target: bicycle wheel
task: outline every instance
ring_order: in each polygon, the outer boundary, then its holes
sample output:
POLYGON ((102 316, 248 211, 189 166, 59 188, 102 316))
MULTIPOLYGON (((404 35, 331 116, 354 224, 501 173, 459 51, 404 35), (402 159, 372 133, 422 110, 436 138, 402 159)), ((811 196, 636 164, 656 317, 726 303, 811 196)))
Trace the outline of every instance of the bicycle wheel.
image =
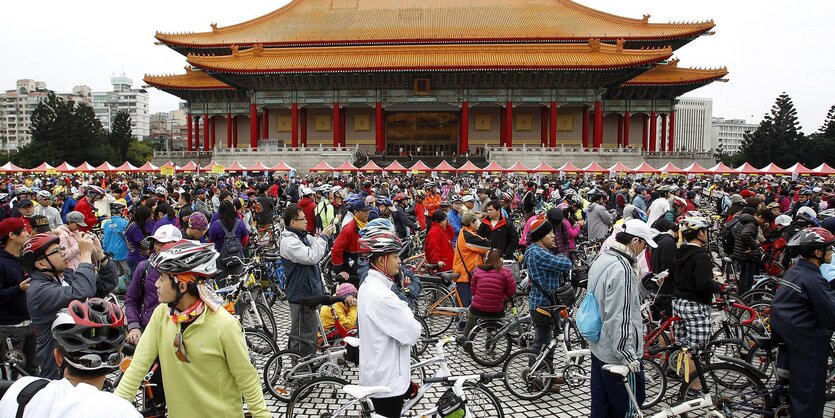
MULTIPOLYGON (((529 314, 529 303, 528 299, 529 295, 526 293, 518 293, 511 298, 510 303, 505 306, 505 318, 507 318, 511 321, 529 314), (516 309, 516 314, 514 315, 513 310, 514 306, 516 309)), ((516 340, 522 335, 523 331, 521 327, 515 327, 509 330, 509 335, 512 340, 516 340)))
POLYGON ((426 342, 430 337, 430 333, 429 328, 425 320, 419 316, 415 316, 415 318, 421 325, 421 337, 415 345, 411 347, 411 353, 415 358, 419 358, 427 349, 430 345, 426 342))
POLYGON ((245 331, 245 339, 249 353, 250 360, 256 370, 262 370, 269 359, 274 356, 278 349, 276 344, 272 337, 262 332, 250 330, 251 331, 245 331))
MULTIPOLYGON (((770 408, 768 392, 763 382, 750 371, 734 364, 726 363, 711 363, 703 366, 705 383, 708 387, 716 409, 722 411, 726 416, 741 417, 756 417, 767 415, 770 408)), ((698 381, 697 372, 692 372, 689 381, 683 382, 679 390, 678 401, 681 403, 701 396, 701 390, 695 389, 698 381)), ((688 416, 700 416, 703 414, 692 414, 688 416)), ((682 417, 687 418, 688 414, 681 414, 682 417)))
POLYGON ((431 337, 436 337, 441 335, 449 329, 456 317, 450 313, 434 310, 434 308, 445 307, 450 308, 454 306, 452 297, 446 297, 446 291, 436 287, 430 287, 422 289, 421 298, 427 302, 423 307, 423 315, 420 311, 421 306, 418 304, 419 314, 426 322, 431 337))
POLYGON ((273 338, 277 336, 277 326, 271 309, 262 303, 254 302, 256 303, 247 303, 242 306, 239 314, 240 320, 244 329, 252 329, 259 330, 264 332, 273 338))
POLYGON ((469 342, 468 351, 475 362, 483 366, 490 367, 495 367, 504 362, 510 354, 512 346, 512 341, 510 335, 506 334, 500 337, 495 336, 503 329, 504 323, 497 321, 481 321, 474 326, 467 337, 469 342))
POLYGON ((268 360, 265 365, 263 371, 263 378, 267 391, 275 398, 285 403, 289 402, 294 392, 305 383, 304 379, 294 377, 301 374, 308 374, 313 372, 309 366, 303 366, 293 369, 295 365, 302 361, 302 356, 294 351, 284 350, 277 353, 268 360))
POLYGON ((648 409, 653 407, 659 403, 664 397, 666 391, 667 385, 666 375, 662 367, 661 367, 654 360, 644 358, 641 360, 645 378, 645 399, 640 409, 648 409))
MULTIPOLYGON (((569 318, 565 318, 563 321, 563 337, 568 351, 584 349, 588 348, 588 343, 582 336, 573 320, 569 318)), ((585 359, 585 356, 581 356, 572 361, 576 364, 582 364, 585 359)))
POLYGON ((463 387, 466 398, 467 417, 489 417, 504 418, 503 409, 501 403, 494 393, 488 388, 480 383, 466 382, 463 387))
POLYGON ((532 366, 536 361, 540 353, 533 350, 521 350, 512 354, 505 363, 503 369, 504 376, 503 380, 505 386, 511 394, 521 399, 528 400, 535 400, 543 397, 550 388, 554 376, 553 367, 548 361, 543 361, 535 370, 532 366))
POLYGON ((350 384, 347 380, 331 377, 322 377, 310 381, 296 391, 288 402, 286 414, 286 418, 303 417, 369 416, 371 410, 365 402, 358 402, 336 415, 335 414, 340 408, 349 404, 354 399, 342 390, 344 386, 350 384))

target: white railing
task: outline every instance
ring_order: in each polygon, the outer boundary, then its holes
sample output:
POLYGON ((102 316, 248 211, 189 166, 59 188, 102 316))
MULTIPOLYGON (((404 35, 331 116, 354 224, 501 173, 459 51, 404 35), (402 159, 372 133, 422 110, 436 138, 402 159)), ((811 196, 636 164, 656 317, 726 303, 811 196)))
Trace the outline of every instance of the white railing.
POLYGON ((491 153, 501 153, 505 155, 517 153, 528 153, 532 152, 541 153, 545 153, 553 155, 567 155, 588 154, 657 157, 698 158, 713 158, 712 152, 692 151, 675 151, 651 152, 645 151, 639 148, 585 148, 581 146, 561 145, 557 147, 533 146, 523 144, 519 146, 510 147, 504 146, 486 146, 485 152, 489 160, 491 153))
POLYGON ((210 151, 199 150, 197 151, 154 151, 154 158, 192 158, 211 157, 215 155, 257 154, 281 153, 313 153, 317 154, 336 153, 356 153, 359 149, 358 145, 347 147, 337 147, 320 145, 313 147, 309 146, 305 147, 294 147, 286 145, 280 146, 263 146, 256 148, 245 147, 243 148, 217 148, 210 151))

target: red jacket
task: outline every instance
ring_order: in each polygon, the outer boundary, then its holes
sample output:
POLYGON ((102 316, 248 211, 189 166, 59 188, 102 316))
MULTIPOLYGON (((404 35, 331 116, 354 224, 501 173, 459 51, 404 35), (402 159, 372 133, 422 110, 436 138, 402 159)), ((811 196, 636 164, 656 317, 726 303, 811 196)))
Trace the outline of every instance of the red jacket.
POLYGON ((87 227, 81 227, 79 224, 79 229, 82 231, 87 232, 91 231, 93 227, 97 224, 98 218, 94 214, 93 210, 88 202, 86 197, 81 197, 78 201, 74 209, 76 211, 80 212, 84 217, 84 221, 87 225, 87 227))
POLYGON ((479 267, 474 271, 470 284, 472 295, 471 307, 481 312, 490 313, 496 313, 503 312, 505 301, 515 295, 516 291, 516 284, 511 271, 507 268, 485 270, 479 267))
POLYGON ((415 205, 415 217, 419 227, 421 231, 425 230, 427 225, 425 210, 424 206, 418 201, 415 205))
POLYGON ((351 220, 340 232, 335 241, 332 250, 332 262, 334 269, 337 273, 350 270, 348 267, 346 258, 355 257, 360 251, 359 239, 360 237, 357 226, 354 220, 351 220))
POLYGON ((454 235, 453 229, 448 223, 445 229, 435 223, 430 228, 425 240, 425 258, 427 263, 436 264, 441 261, 445 264, 442 270, 449 270, 453 269, 454 253, 452 242, 454 235))
POLYGON ((305 197, 300 199, 297 205, 304 212, 307 222, 307 226, 306 228, 308 233, 313 234, 315 233, 315 209, 316 205, 310 197, 305 197))

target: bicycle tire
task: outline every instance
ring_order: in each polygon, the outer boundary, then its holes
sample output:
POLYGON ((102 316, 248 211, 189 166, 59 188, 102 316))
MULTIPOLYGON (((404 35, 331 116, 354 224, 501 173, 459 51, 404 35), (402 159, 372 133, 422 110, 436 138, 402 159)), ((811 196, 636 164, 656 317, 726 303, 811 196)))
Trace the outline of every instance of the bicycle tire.
MULTIPOLYGON (((563 331, 563 336, 567 350, 569 351, 589 348, 588 347, 588 343, 579 332, 575 323, 571 318, 565 318, 562 323, 563 331)), ((575 364, 581 364, 585 361, 585 356, 577 358, 575 364)))
POLYGON ((648 409, 653 407, 662 401, 666 393, 667 383, 666 372, 661 366, 651 359, 643 358, 641 359, 645 380, 645 399, 641 406, 641 409, 648 409))
POLYGON ((463 387, 465 393, 467 409, 469 413, 467 416, 476 418, 489 417, 504 418, 504 413, 501 403, 497 396, 487 387, 481 383, 471 382, 466 382, 463 387))
POLYGON ((421 293, 421 299, 426 294, 428 302, 425 306, 425 315, 421 316, 426 322, 429 329, 430 337, 438 337, 447 331, 452 325, 456 317, 445 312, 441 313, 437 311, 433 312, 430 307, 437 303, 436 307, 454 307, 452 297, 446 297, 447 293, 446 291, 436 287, 427 287, 421 293))
POLYGON ((275 319, 271 309, 267 306, 259 302, 255 302, 254 304, 256 312, 252 312, 253 308, 251 307, 254 305, 248 303, 242 306, 239 316, 242 326, 246 329, 253 329, 262 331, 269 335, 274 339, 277 337, 277 327, 275 319), (256 319, 256 313, 262 324, 259 324, 256 319))
POLYGON ((418 341, 415 345, 411 347, 411 353, 416 359, 425 353, 429 346, 429 343, 425 342, 430 338, 430 333, 429 328, 425 320, 416 315, 414 317, 421 325, 421 336, 418 341))
MULTIPOLYGON (((329 417, 343 405, 347 404, 353 398, 341 389, 351 383, 346 380, 332 377, 321 377, 309 381, 295 392, 287 404, 286 418, 297 418, 314 416, 319 417, 329 417)), ((358 402, 353 409, 346 411, 345 416, 368 416, 372 411, 365 402, 358 402)))
POLYGON ((268 360, 278 352, 278 347, 274 339, 265 333, 256 330, 244 331, 245 340, 248 350, 250 360, 256 370, 262 370, 266 364, 268 360))
POLYGON ((510 355, 505 363, 502 370, 504 374, 503 380, 505 388, 513 395, 519 399, 530 400, 536 400, 542 398, 550 388, 553 378, 553 367, 548 361, 543 361, 537 370, 532 370, 531 363, 535 362, 540 353, 533 350, 520 350, 510 355), (541 374, 545 374, 545 376, 538 376, 541 374))
MULTIPOLYGON (((525 316, 529 313, 529 294, 525 292, 515 294, 510 300, 510 304, 505 305, 505 318, 512 320, 525 316), (515 315, 513 314, 512 307, 516 307, 517 311, 515 315)), ((512 340, 517 340, 522 334, 521 327, 516 327, 510 330, 509 334, 512 340)))
MULTIPOLYGON (((289 375, 290 366, 291 367, 304 358, 298 353, 290 350, 283 350, 278 352, 267 361, 263 370, 263 382, 268 392, 275 398, 284 403, 288 403, 297 389, 306 383, 289 375)), ((313 372, 309 368, 305 368, 304 372, 313 372)))
MULTIPOLYGON (((749 370, 731 363, 712 363, 703 365, 705 377, 716 409, 728 412, 729 416, 760 416, 766 414, 770 409, 770 402, 767 390, 764 383, 749 370), (741 403, 748 409, 747 413, 734 415, 733 410, 741 403), (744 395, 744 399, 734 401, 734 394, 741 391, 738 395, 744 395), (732 380, 726 377, 735 374, 739 380, 734 379, 731 386, 727 383, 732 380), (750 412, 751 408, 758 408, 756 413, 750 412), (722 379, 715 380, 718 375, 722 375, 722 379)), ((677 398, 680 403, 696 398, 693 394, 701 392, 692 390, 691 386, 698 381, 697 374, 694 370, 689 379, 681 384, 677 398)), ((690 414, 689 417, 702 416, 702 414, 690 414)), ((683 413, 681 418, 687 418, 689 414, 683 413)))
POLYGON ((488 367, 495 367, 505 362, 510 355, 513 343, 510 334, 506 334, 500 337, 496 338, 496 334, 502 331, 507 324, 497 321, 481 321, 473 327, 468 336, 466 336, 468 343, 467 350, 474 361, 480 365, 488 367), (493 339, 492 343, 488 344, 489 339, 493 339))

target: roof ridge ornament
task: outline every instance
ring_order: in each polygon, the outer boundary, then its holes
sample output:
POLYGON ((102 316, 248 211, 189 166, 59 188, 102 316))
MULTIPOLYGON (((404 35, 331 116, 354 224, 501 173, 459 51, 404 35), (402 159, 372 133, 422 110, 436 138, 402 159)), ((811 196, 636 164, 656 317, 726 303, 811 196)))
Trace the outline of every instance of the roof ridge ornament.
POLYGON ((601 40, 598 38, 594 38, 590 39, 588 44, 592 52, 600 52, 601 46, 601 40))
POLYGON ((233 57, 239 57, 239 46, 237 45, 232 45, 230 48, 230 49, 232 53, 233 57))
POLYGON ((215 21, 215 23, 211 23, 210 25, 212 32, 217 32, 218 30, 218 25, 215 21))
POLYGON ((675 58, 668 60, 668 66, 671 68, 677 68, 677 67, 680 60, 681 59, 675 58))
POLYGON ((189 65, 188 65, 184 67, 184 68, 187 73, 189 73, 193 72, 193 66, 189 65))
POLYGON ((254 45, 252 49, 252 52, 255 57, 260 57, 264 50, 264 47, 262 43, 257 43, 259 44, 254 45))
POLYGON ((644 26, 648 26, 649 24, 649 18, 652 16, 649 14, 643 14, 642 23, 644 26))
POLYGON ((615 45, 617 54, 618 53, 622 53, 624 50, 625 40, 621 38, 616 41, 616 45, 615 45))

